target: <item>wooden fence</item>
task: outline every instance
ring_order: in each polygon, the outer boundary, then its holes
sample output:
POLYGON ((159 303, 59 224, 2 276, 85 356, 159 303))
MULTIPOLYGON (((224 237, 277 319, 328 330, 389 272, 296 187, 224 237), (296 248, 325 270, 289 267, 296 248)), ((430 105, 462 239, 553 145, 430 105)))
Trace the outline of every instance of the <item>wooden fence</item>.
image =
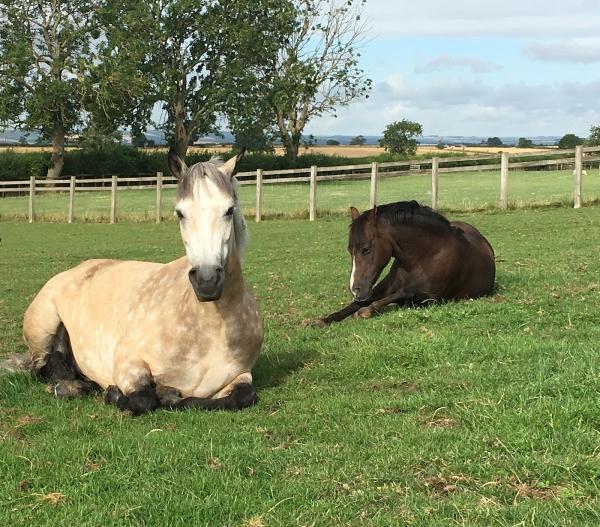
MULTIPOLYGON (((444 173, 479 171, 500 171, 499 194, 499 208, 506 209, 509 203, 508 197, 509 169, 557 168, 561 169, 574 167, 574 208, 580 208, 582 203, 582 174, 584 167, 600 161, 600 147, 578 147, 573 150, 555 150, 548 154, 552 159, 539 159, 541 154, 518 155, 519 160, 511 163, 509 154, 505 152, 496 155, 440 158, 435 157, 429 160, 419 160, 324 167, 313 166, 308 168, 277 170, 265 170, 259 169, 255 172, 241 172, 236 175, 240 185, 256 185, 255 221, 260 222, 263 216, 263 185, 290 183, 308 183, 309 220, 314 221, 317 216, 317 186, 320 181, 370 180, 370 207, 377 203, 377 184, 380 179, 429 171, 431 175, 431 208, 438 209, 438 176, 444 173), (527 162, 521 159, 533 157, 539 158, 527 162)), ((69 192, 68 223, 74 222, 76 197, 77 192, 110 191, 110 223, 117 223, 117 195, 119 189, 156 189, 155 220, 158 224, 162 218, 162 193, 164 189, 174 189, 177 185, 176 178, 159 173, 155 175, 132 177, 113 176, 104 178, 71 176, 67 179, 49 180, 32 178, 28 181, 0 181, 0 197, 29 194, 28 220, 32 224, 36 219, 36 195, 40 192, 69 192)))

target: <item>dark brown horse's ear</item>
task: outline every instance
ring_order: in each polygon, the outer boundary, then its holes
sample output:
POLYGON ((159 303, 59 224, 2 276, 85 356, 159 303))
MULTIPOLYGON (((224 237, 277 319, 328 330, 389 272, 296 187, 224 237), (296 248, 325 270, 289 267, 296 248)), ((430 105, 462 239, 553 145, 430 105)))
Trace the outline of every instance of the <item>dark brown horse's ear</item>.
POLYGON ((184 161, 178 155, 173 147, 170 147, 168 154, 168 165, 171 173, 177 180, 182 180, 186 173, 187 167, 184 161))
POLYGON ((243 156, 247 148, 243 147, 239 154, 231 158, 221 166, 220 165, 219 170, 226 176, 230 178, 236 174, 237 170, 237 166, 240 160, 243 156))
POLYGON ((355 207, 351 206, 349 209, 349 214, 352 220, 353 221, 357 219, 360 214, 360 212, 355 207))

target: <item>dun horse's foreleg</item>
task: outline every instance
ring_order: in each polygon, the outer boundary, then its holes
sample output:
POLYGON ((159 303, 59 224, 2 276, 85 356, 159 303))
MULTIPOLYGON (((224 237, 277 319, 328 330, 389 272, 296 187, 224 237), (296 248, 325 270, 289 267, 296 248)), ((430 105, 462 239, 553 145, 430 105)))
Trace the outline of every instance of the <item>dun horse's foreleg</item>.
POLYGON ((162 405, 166 408, 176 410, 191 408, 198 408, 208 410, 226 410, 233 411, 240 410, 255 405, 259 399, 253 385, 248 383, 241 383, 234 386, 232 390, 227 396, 213 399, 213 398, 188 397, 184 398, 177 397, 177 391, 171 388, 163 387, 164 394, 161 398, 162 405))
POLYGON ((143 414, 154 410, 161 405, 153 384, 148 383, 135 390, 128 395, 124 395, 122 391, 116 386, 109 386, 104 393, 104 403, 116 405, 121 411, 129 411, 135 416, 143 414))
POLYGON ((115 357, 114 378, 115 386, 109 386, 105 392, 104 399, 108 404, 113 404, 123 411, 129 411, 134 415, 138 415, 152 411, 160 406, 160 402, 156 392, 156 386, 151 372, 147 364, 143 361, 125 354, 115 357))

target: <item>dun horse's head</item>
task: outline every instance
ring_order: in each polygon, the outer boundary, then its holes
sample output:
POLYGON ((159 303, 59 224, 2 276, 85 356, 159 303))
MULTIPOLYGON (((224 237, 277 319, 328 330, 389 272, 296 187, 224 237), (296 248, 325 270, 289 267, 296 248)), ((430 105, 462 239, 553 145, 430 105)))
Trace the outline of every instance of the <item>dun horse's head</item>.
POLYGON ((354 207, 350 207, 350 214, 352 221, 350 226, 348 250, 352 258, 352 269, 350 279, 350 291, 356 301, 367 301, 371 295, 373 286, 392 257, 392 247, 388 240, 383 239, 378 228, 377 208, 375 208, 362 214, 354 207))
POLYGON ((183 160, 171 149, 168 155, 169 170, 178 180, 177 196, 175 208, 175 212, 179 219, 181 234, 190 266, 189 279, 199 301, 217 301, 222 295, 226 279, 227 263, 235 245, 240 246, 245 238, 246 228, 235 190, 234 176, 237 164, 244 151, 225 162, 211 160, 205 163, 198 163, 188 168, 183 160))

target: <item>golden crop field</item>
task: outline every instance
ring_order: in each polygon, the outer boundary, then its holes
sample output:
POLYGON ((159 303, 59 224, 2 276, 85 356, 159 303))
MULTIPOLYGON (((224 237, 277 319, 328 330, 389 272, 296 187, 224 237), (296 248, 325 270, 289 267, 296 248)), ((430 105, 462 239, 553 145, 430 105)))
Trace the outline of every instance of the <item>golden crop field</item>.
MULTIPOLYGON (((511 154, 527 154, 542 153, 551 150, 556 147, 546 147, 522 149, 512 146, 498 147, 476 146, 450 145, 441 150, 434 145, 420 145, 417 150, 417 154, 439 154, 445 152, 462 152, 466 155, 471 155, 507 152, 511 154)), ((381 154, 385 152, 384 148, 374 145, 366 145, 358 146, 342 145, 334 146, 317 145, 309 147, 300 147, 300 153, 311 153, 345 157, 367 157, 381 154)), ((231 145, 213 145, 209 146, 190 146, 187 152, 209 152, 217 154, 224 154, 231 151, 231 145)), ((52 147, 22 146, 0 146, 0 151, 29 152, 50 152, 52 147)), ((276 147, 275 152, 279 155, 283 155, 285 150, 281 147, 276 147)), ((156 147, 151 150, 166 151, 167 147, 156 147)), ((65 147, 66 151, 78 149, 76 147, 65 147)))

